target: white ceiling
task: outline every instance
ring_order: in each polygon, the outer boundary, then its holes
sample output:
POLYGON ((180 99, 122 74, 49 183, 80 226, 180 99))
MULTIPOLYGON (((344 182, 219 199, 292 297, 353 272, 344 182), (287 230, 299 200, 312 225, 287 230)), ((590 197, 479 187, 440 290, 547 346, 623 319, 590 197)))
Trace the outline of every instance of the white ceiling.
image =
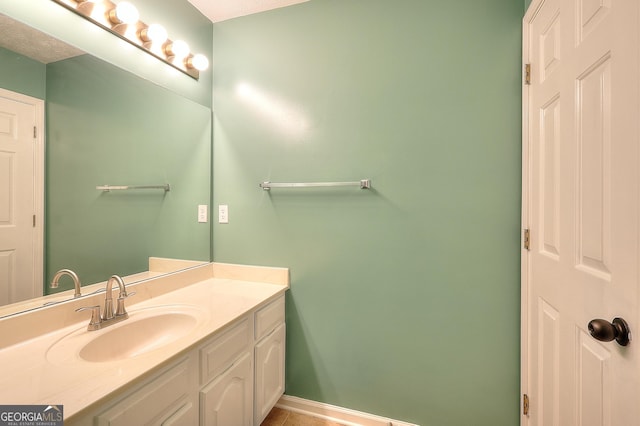
POLYGON ((84 52, 74 47, 64 43, 26 25, 14 20, 6 15, 0 14, 0 46, 18 53, 45 64, 84 54, 84 52))
POLYGON ((187 0, 193 5, 203 14, 213 22, 218 22, 229 19, 283 7, 308 1, 309 0, 187 0))

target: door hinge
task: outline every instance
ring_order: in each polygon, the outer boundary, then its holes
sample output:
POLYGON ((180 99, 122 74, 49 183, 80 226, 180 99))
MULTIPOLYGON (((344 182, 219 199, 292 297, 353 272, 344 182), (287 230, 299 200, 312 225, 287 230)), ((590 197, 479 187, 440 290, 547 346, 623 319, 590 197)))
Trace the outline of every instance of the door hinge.
POLYGON ((34 214, 32 218, 32 221, 33 227, 36 227, 36 215, 34 214))
POLYGON ((529 398, 527 394, 523 394, 523 415, 528 416, 529 414, 530 405, 529 398))
POLYGON ((33 128, 33 137, 34 139, 37 138, 37 128, 35 125, 33 128))
POLYGON ((530 250, 530 230, 528 229, 524 229, 523 243, 524 249, 529 250, 530 250))
POLYGON ((525 64, 524 69, 524 81, 525 85, 530 85, 531 83, 531 64, 525 64))

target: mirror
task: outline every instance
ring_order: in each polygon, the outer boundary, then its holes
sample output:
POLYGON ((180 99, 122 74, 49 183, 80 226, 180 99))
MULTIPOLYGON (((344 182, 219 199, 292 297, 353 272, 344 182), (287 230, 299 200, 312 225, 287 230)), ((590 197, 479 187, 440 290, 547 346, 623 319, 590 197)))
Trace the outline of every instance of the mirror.
MULTIPOLYGON (((61 281, 58 289, 52 291, 48 285, 56 271, 67 267, 77 273, 83 285, 104 281, 114 274, 129 276, 148 270, 149 257, 158 257, 210 261, 210 224, 197 222, 198 205, 210 205, 212 111, 206 107, 83 52, 71 50, 72 54, 62 59, 35 60, 4 45, 0 50, 0 88, 32 96, 34 91, 44 88, 45 114, 45 175, 44 266, 45 294, 72 289, 72 280, 61 281), (124 190, 105 192, 95 188, 104 185, 161 185, 170 184, 170 192, 159 189, 124 190), (36 71, 24 69, 26 63, 35 64, 36 71)), ((45 44, 45 50, 51 51, 54 41, 41 33, 23 37, 18 43, 34 45, 37 40, 45 44)), ((0 40, 10 40, 5 31, 17 32, 20 25, 3 14, 0 27, 0 40)))

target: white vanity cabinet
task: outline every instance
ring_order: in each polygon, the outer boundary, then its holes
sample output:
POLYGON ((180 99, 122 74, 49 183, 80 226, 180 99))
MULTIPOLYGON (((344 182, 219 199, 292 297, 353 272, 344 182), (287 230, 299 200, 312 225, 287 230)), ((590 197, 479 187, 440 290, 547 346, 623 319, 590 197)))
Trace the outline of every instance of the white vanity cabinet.
POLYGON ((282 295, 265 306, 242 316, 213 335, 138 383, 99 404, 84 415, 72 417, 65 425, 86 425, 109 426, 154 425, 250 426, 260 424, 284 392, 285 327, 284 318, 284 296, 282 295))
POLYGON ((257 342, 255 346, 255 384, 254 407, 254 424, 259 425, 265 418, 284 392, 285 364, 285 309, 284 296, 276 300, 257 312, 255 316, 255 336, 257 342))
POLYGON ((202 389, 200 393, 200 425, 215 426, 235 425, 240 426, 252 426, 252 387, 253 383, 251 358, 250 354, 246 354, 234 363, 216 379, 202 389))
MULTIPOLYGON (((170 365, 137 386, 131 391, 119 398, 114 398, 116 403, 96 416, 94 424, 98 426, 122 426, 159 424, 166 425, 196 425, 198 413, 193 388, 194 375, 197 365, 193 356, 189 355, 170 365)), ((90 416, 77 424, 90 424, 90 416)))
POLYGON ((252 355, 253 345, 253 323, 252 318, 246 317, 207 344, 200 348, 200 383, 201 387, 199 395, 200 411, 200 425, 207 426, 223 426, 228 425, 251 426, 253 417, 253 359, 252 355))

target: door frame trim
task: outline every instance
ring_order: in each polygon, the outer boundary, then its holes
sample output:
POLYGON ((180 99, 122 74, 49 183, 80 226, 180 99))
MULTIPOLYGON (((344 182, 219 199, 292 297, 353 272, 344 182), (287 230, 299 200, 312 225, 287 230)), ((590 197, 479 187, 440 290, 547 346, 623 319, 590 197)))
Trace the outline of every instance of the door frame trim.
MULTIPOLYGON (((539 12, 545 0, 532 0, 523 18, 522 29, 522 131, 522 189, 521 212, 521 336, 521 345, 520 409, 520 425, 525 426, 529 425, 529 417, 523 414, 524 395, 529 394, 530 374, 529 356, 530 340, 529 286, 530 280, 530 273, 529 250, 534 249, 532 242, 528 251, 524 246, 524 229, 530 229, 530 210, 531 206, 530 193, 531 154, 529 121, 530 117, 530 85, 525 84, 525 65, 533 62, 530 52, 530 35, 529 30, 530 24, 539 12)), ((534 79, 535 67, 531 72, 531 79, 534 79)))
POLYGON ((33 238, 34 248, 33 279, 32 297, 42 296, 44 292, 44 200, 45 158, 45 119, 44 115, 45 105, 44 100, 8 90, 0 88, 0 96, 11 100, 33 106, 35 114, 34 120, 37 131, 34 140, 34 185, 33 189, 34 199, 34 213, 36 216, 33 238))

